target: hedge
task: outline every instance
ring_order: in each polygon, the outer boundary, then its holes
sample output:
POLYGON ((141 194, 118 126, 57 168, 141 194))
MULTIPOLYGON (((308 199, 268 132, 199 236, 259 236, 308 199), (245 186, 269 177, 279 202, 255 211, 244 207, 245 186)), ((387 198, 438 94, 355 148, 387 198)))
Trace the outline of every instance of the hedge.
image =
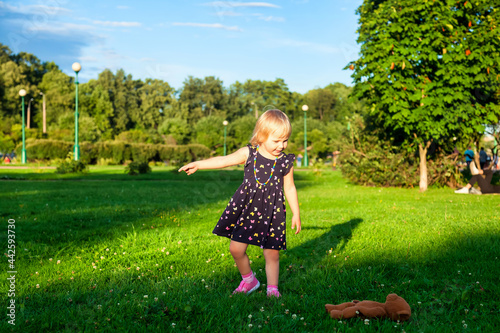
MULTIPOLYGON (((167 163, 177 165, 193 161, 210 157, 211 151, 206 146, 198 144, 180 145, 169 145, 138 143, 127 143, 119 141, 96 142, 83 142, 79 143, 80 149, 80 157, 83 162, 87 164, 94 164, 101 159, 111 160, 115 164, 122 164, 126 161, 148 162, 151 161, 163 161, 167 163)), ((28 139, 26 142, 26 152, 28 160, 47 160, 62 159, 66 157, 68 153, 73 151, 74 143, 66 141, 41 139, 28 139)), ((22 147, 22 143, 16 147, 16 154, 21 157, 22 147)))

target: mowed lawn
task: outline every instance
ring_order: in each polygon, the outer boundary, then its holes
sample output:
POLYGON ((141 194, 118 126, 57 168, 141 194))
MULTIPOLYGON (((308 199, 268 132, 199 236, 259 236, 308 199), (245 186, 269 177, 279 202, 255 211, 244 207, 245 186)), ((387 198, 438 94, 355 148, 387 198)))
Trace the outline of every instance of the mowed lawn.
MULTIPOLYGON (((267 299, 264 286, 251 295, 231 295, 241 279, 229 252, 229 240, 210 234, 231 196, 242 181, 242 169, 199 172, 189 177, 166 168, 155 168, 149 175, 129 176, 123 173, 123 167, 98 167, 83 175, 56 175, 53 170, 0 170, 0 214, 2 219, 0 241, 5 253, 1 277, 3 282, 2 303, 5 314, 0 322, 0 331, 38 332, 45 331, 63 332, 100 331, 138 332, 155 331, 192 332, 494 332, 500 315, 500 195, 460 195, 447 188, 431 189, 424 193, 411 189, 364 187, 354 185, 343 179, 340 171, 324 171, 319 175, 300 170, 295 173, 304 230, 298 235, 293 235, 288 224, 287 251, 281 253, 280 288, 282 299, 267 299), (398 323, 387 320, 332 320, 323 308, 326 303, 342 303, 353 299, 383 301, 389 293, 396 293, 407 300, 413 310, 410 322, 398 323), (15 259, 15 326, 9 325, 5 309, 12 298, 8 296, 9 259, 15 259), (9 218, 15 226, 15 257, 7 258, 9 218)), ((259 248, 249 246, 249 256, 258 279, 265 285, 265 261, 259 248)))

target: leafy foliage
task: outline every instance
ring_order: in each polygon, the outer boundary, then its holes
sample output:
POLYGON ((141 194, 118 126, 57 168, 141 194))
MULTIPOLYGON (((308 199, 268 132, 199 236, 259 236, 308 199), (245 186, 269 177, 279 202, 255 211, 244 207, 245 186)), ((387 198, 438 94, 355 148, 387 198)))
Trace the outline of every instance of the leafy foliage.
POLYGON ((72 173, 84 173, 88 171, 86 165, 81 160, 75 161, 74 159, 74 155, 71 151, 69 154, 68 152, 67 158, 57 167, 56 172, 57 173, 61 174, 72 173))
MULTIPOLYGON (((173 164, 189 161, 197 156, 221 155, 224 148, 224 120, 228 121, 226 141, 227 151, 231 152, 248 143, 257 117, 270 108, 278 108, 284 111, 294 123, 294 136, 303 135, 303 104, 309 103, 308 122, 310 157, 326 157, 332 151, 333 141, 338 142, 340 130, 346 125, 345 117, 362 112, 362 105, 355 98, 352 103, 346 99, 352 89, 338 82, 305 94, 291 92, 283 79, 278 78, 273 81, 257 80, 237 81, 226 88, 218 77, 210 76, 202 78, 188 77, 177 91, 166 82, 153 79, 135 80, 121 69, 114 72, 106 68, 94 79, 79 84, 79 137, 82 153, 81 158, 87 163, 102 163, 120 164, 130 160, 145 159, 152 161, 166 161, 173 164)), ((28 159, 63 158, 73 144, 75 132, 75 78, 64 73, 54 63, 43 63, 34 56, 26 53, 12 54, 8 47, 0 44, 0 151, 4 151, 21 144, 21 122, 19 90, 23 88, 27 90, 25 101, 33 99, 31 106, 31 129, 27 130, 27 138, 53 140, 53 142, 38 142, 28 149, 28 159), (42 133, 42 107, 43 99, 41 93, 45 97, 46 105, 47 133, 42 133), (57 146, 61 146, 61 152, 49 151, 57 146)), ((303 154, 303 139, 289 145, 288 152, 303 154)))
POLYGON ((365 0, 358 10, 360 24, 358 41, 361 45, 361 58, 350 63, 348 67, 354 69, 355 93, 357 97, 365 99, 370 106, 371 123, 376 127, 383 128, 393 143, 407 149, 419 147, 421 164, 421 178, 425 176, 425 161, 427 149, 432 142, 438 142, 443 149, 450 149, 455 144, 453 140, 457 137, 461 140, 477 139, 484 131, 485 124, 496 124, 500 117, 500 107, 495 101, 495 95, 500 89, 500 40, 498 33, 499 10, 486 0, 458 2, 450 0, 445 1, 395 0, 377 1, 365 0))
MULTIPOLYGON (((361 118, 352 124, 352 139, 350 143, 345 143, 345 147, 340 156, 341 169, 344 176, 356 184, 371 186, 390 186, 411 188, 419 186, 419 167, 417 155, 409 150, 403 150, 393 144, 388 140, 384 140, 363 125, 361 118)), ((446 155, 440 147, 432 144, 428 162, 429 186, 443 187, 441 186, 457 187, 458 183, 463 183, 465 179, 458 169, 457 162, 459 154, 446 155)))
POLYGON ((135 161, 128 164, 125 169, 125 173, 131 175, 146 174, 151 172, 151 168, 147 162, 141 162, 135 161))

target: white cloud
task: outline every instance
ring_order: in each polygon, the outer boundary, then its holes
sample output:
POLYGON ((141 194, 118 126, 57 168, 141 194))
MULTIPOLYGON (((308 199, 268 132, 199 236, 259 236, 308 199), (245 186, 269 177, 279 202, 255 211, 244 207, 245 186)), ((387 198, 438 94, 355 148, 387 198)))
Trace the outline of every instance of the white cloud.
POLYGON ((131 8, 128 6, 119 5, 116 7, 117 9, 126 10, 131 8))
POLYGON ((285 22, 285 18, 281 17, 269 16, 262 15, 260 14, 255 15, 257 16, 259 20, 262 20, 268 22, 272 22, 270 21, 277 22, 285 22))
POLYGON ((223 1, 213 1, 215 2, 210 2, 205 4, 205 5, 217 7, 258 7, 277 8, 281 8, 280 6, 273 4, 265 2, 245 2, 223 1))
POLYGON ((127 22, 107 21, 100 21, 94 20, 93 23, 99 25, 109 27, 140 27, 141 25, 141 23, 137 22, 127 22))
POLYGON ((93 29, 93 27, 88 25, 68 23, 62 23, 58 22, 57 24, 46 24, 29 26, 29 31, 39 32, 43 32, 52 33, 58 35, 69 35, 75 31, 82 31, 86 32, 93 29))
POLYGON ((187 23, 179 22, 175 22, 171 25, 178 26, 187 26, 194 27, 207 28, 211 28, 222 29, 232 31, 242 31, 241 29, 236 26, 227 26, 217 23, 208 24, 206 23, 195 23, 185 22, 187 23))
POLYGON ((37 15, 41 16, 46 15, 50 15, 67 14, 72 11, 62 7, 58 7, 42 5, 25 5, 13 6, 6 3, 0 0, 0 9, 4 9, 14 13, 29 14, 37 15))
POLYGON ((242 14, 231 11, 220 11, 215 14, 215 15, 220 16, 226 16, 231 17, 242 16, 242 14))
POLYGON ((291 47, 300 48, 304 50, 322 53, 327 54, 333 54, 340 53, 341 49, 326 44, 322 44, 304 41, 300 41, 289 39, 282 40, 276 41, 272 45, 279 46, 286 46, 291 47))

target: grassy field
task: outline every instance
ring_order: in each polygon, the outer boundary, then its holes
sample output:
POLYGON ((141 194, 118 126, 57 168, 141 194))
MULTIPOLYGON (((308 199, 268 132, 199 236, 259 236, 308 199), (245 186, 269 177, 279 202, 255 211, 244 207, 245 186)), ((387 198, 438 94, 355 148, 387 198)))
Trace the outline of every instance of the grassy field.
MULTIPOLYGON (((347 183, 338 171, 325 171, 320 175, 298 170, 295 175, 304 230, 298 235, 288 234, 288 250, 281 254, 280 287, 282 299, 267 299, 264 286, 251 295, 231 295, 241 280, 228 249, 229 240, 210 234, 226 204, 242 180, 242 170, 202 171, 188 177, 165 168, 154 168, 151 174, 133 177, 123 173, 123 167, 95 167, 86 175, 56 175, 51 169, 0 170, 0 213, 2 219, 0 241, 5 254, 1 276, 3 282, 2 307, 6 307, 12 298, 8 296, 9 259, 15 259, 15 327, 9 324, 6 313, 0 321, 0 331, 38 332, 42 331, 67 332, 100 331, 141 332, 158 330, 177 332, 447 332, 494 332, 500 314, 500 197, 491 195, 459 195, 448 189, 430 189, 423 194, 416 189, 366 188, 347 183), (356 299, 384 301, 388 293, 396 293, 406 299, 413 310, 410 322, 397 323, 387 320, 333 320, 325 312, 324 303, 340 303, 356 299), (15 257, 7 258, 9 218, 15 229, 15 257)), ((264 259, 259 248, 249 247, 252 268, 261 282, 265 284, 264 259)))

